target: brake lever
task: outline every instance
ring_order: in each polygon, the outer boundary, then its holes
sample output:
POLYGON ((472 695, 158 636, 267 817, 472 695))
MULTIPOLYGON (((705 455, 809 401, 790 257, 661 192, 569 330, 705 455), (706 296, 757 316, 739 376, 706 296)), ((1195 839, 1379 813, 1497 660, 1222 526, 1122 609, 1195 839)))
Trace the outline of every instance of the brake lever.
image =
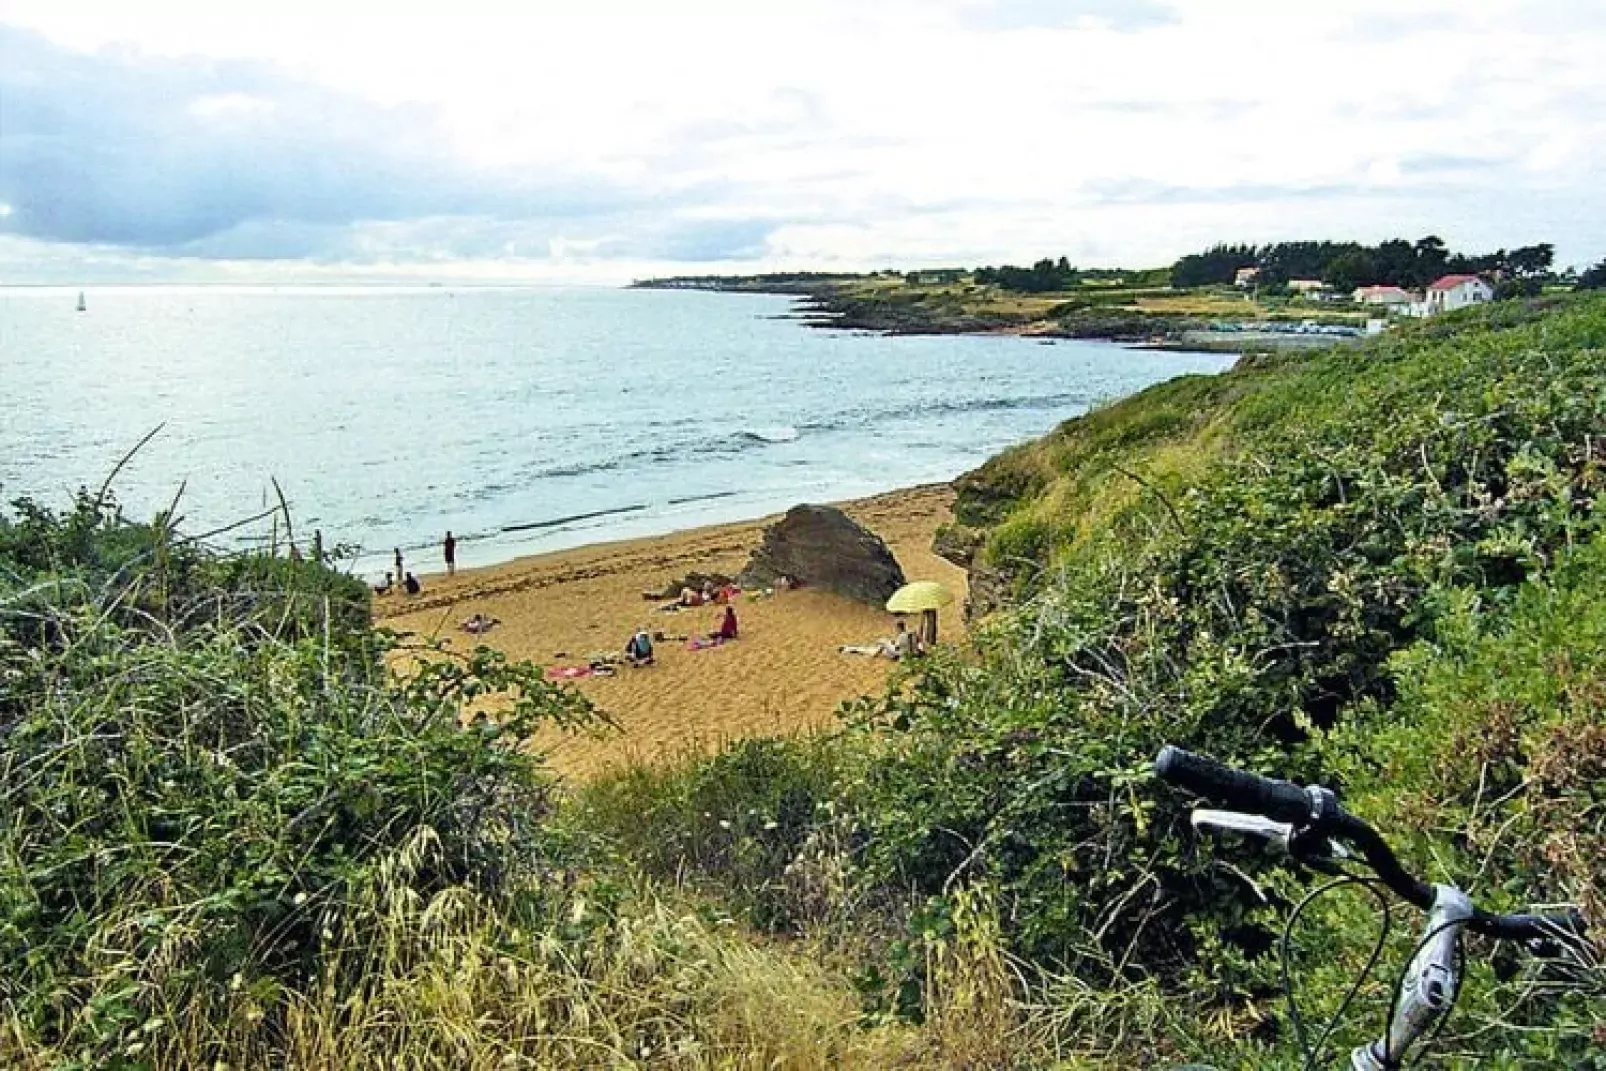
POLYGON ((1278 822, 1261 815, 1196 807, 1191 813, 1190 820, 1196 831, 1221 830, 1255 836, 1275 844, 1291 857, 1300 861, 1318 863, 1351 859, 1351 853, 1334 840, 1288 823, 1278 822))

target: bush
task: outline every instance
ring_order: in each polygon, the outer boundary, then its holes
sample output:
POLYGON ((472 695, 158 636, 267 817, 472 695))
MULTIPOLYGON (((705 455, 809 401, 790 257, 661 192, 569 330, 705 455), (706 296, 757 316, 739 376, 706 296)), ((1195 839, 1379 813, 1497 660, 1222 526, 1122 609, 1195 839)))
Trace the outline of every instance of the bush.
POLYGON ((805 871, 796 865, 821 830, 829 828, 840 762, 830 739, 815 738, 795 740, 761 739, 736 742, 714 756, 690 758, 666 767, 635 766, 582 787, 575 805, 585 829, 606 836, 616 849, 646 874, 661 880, 688 880, 694 888, 716 893, 719 901, 752 925, 766 931, 792 931, 836 908, 829 897, 811 895, 805 871))
MULTIPOLYGON (((1179 800, 1152 787, 1147 766, 1162 743, 1180 743, 1275 775, 1343 782, 1345 770, 1319 745, 1327 732, 1353 731, 1352 750, 1364 754, 1372 727, 1416 716, 1399 702, 1398 653, 1435 641, 1456 598, 1473 597, 1497 620, 1573 546, 1603 530, 1598 429, 1606 423, 1606 302, 1491 312, 1364 348, 1249 366, 1214 385, 1215 406, 1187 423, 1161 422, 1137 463, 1117 447, 1094 452, 1101 428, 1136 420, 1180 389, 1169 384, 1065 427, 1035 452, 1039 463, 1064 459, 1064 470, 992 528, 984 563, 1043 547, 1036 596, 981 630, 979 663, 935 659, 907 690, 860 709, 861 745, 877 755, 844 790, 860 836, 860 880, 943 900, 972 881, 992 887, 1012 950, 1106 988, 1157 976, 1228 1016, 1278 989, 1271 948, 1296 882, 1273 866, 1242 861, 1259 890, 1193 847, 1179 800), (1116 467, 1145 476, 1137 491, 1091 475, 1116 467), (1189 446, 1216 459, 1179 484, 1170 474, 1190 471, 1189 446)), ((1584 782, 1593 729, 1573 723, 1542 748, 1567 784, 1584 782)), ((1534 833, 1558 852, 1556 868, 1576 876, 1593 847, 1556 809, 1534 833)), ((1438 802, 1425 768, 1386 781, 1373 806, 1418 787, 1438 802)), ((1591 909, 1593 882, 1577 878, 1565 893, 1591 909)), ((1527 892, 1541 896, 1548 885, 1529 867, 1527 892)))
POLYGON ((18 519, 0 522, 0 799, 0 1006, 23 1038, 97 1064, 125 1051, 164 1010, 197 1008, 243 987, 281 1016, 288 1005, 271 994, 303 990, 338 967, 331 935, 360 940, 373 887, 394 884, 396 855, 425 835, 434 843, 429 865, 409 869, 405 888, 421 897, 459 886, 493 896, 544 863, 543 823, 551 808, 550 786, 522 742, 538 719, 579 725, 592 717, 583 699, 545 683, 536 667, 510 664, 486 649, 458 661, 437 650, 404 682, 384 666, 397 641, 370 631, 350 580, 305 563, 222 557, 178 541, 163 525, 137 526, 85 495, 65 517, 22 503, 18 519), (489 696, 508 700, 495 722, 460 723, 489 696))

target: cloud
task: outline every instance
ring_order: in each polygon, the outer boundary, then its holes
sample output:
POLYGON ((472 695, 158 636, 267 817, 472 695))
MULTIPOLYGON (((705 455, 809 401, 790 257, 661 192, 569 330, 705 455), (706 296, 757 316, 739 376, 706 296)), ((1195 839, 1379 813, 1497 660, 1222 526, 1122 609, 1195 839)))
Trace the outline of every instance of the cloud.
POLYGON ((1154 0, 981 0, 965 7, 964 17, 967 24, 977 28, 995 30, 1051 29, 1094 24, 1121 31, 1149 28, 1175 21, 1175 14, 1168 5, 1154 0))
POLYGON ((193 255, 307 256, 315 252, 326 235, 350 224, 447 216, 501 219, 571 219, 609 215, 642 204, 644 194, 622 190, 594 176, 509 176, 480 174, 456 164, 449 137, 429 110, 418 106, 386 107, 296 81, 260 63, 163 61, 132 55, 90 56, 69 52, 25 31, 0 26, 0 96, 5 114, 0 139, 0 200, 12 206, 9 232, 50 241, 109 245, 193 255))
POLYGON ((1340 7, 1257 0, 828 0, 800 6, 729 0, 593 0, 574 8, 456 0, 448 16, 369 1, 280 0, 270 13, 217 18, 203 1, 7 0, 0 27, 0 205, 0 271, 13 280, 80 261, 141 278, 215 268, 221 274, 424 272, 519 277, 545 272, 639 274, 641 266, 853 267, 1031 260, 1044 254, 1136 264, 1164 262, 1209 241, 1437 232, 1464 248, 1556 241, 1559 260, 1597 260, 1606 243, 1593 177, 1606 167, 1606 13, 1542 0, 1421 0, 1404 13, 1396 0, 1353 0, 1340 7))
POLYGON ((1086 191, 1097 203, 1113 205, 1187 205, 1220 204, 1260 206, 1273 202, 1324 200, 1353 194, 1355 187, 1335 184, 1305 186, 1244 183, 1219 186, 1164 184, 1141 179, 1131 179, 1094 183, 1086 191))

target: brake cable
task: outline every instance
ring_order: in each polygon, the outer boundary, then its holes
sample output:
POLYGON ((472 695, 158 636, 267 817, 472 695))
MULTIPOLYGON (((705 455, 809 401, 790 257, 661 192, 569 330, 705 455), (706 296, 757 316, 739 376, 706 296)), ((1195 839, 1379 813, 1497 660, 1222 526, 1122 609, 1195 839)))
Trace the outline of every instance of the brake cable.
POLYGON ((1340 877, 1326 883, 1307 894, 1289 915, 1285 922, 1280 942, 1280 962, 1283 986, 1295 1035, 1306 1062, 1306 1071, 1321 1071, 1319 1058, 1328 1041, 1379 962, 1392 930, 1392 917, 1387 885, 1374 878, 1346 873, 1340 877), (1298 1009, 1291 969, 1291 939, 1293 930, 1304 911, 1323 895, 1352 885, 1364 887, 1377 898, 1381 909, 1382 923, 1378 937, 1366 962, 1335 1013, 1326 1023, 1313 1049, 1310 1043, 1304 1020, 1298 1009))

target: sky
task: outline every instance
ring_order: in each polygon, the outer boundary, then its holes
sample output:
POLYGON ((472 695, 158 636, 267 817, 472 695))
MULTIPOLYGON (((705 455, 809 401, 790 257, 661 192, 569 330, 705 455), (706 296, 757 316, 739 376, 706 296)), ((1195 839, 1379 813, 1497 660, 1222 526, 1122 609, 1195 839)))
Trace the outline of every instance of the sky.
POLYGON ((454 0, 450 3, 0 0, 0 283, 385 281, 618 282, 654 274, 974 265, 1066 256, 1079 266, 1157 266, 1216 242, 1440 236, 1463 252, 1552 241, 1560 267, 1606 258, 1606 4, 1597 0, 1348 0, 1340 5, 1268 0, 585 0, 454 0))

